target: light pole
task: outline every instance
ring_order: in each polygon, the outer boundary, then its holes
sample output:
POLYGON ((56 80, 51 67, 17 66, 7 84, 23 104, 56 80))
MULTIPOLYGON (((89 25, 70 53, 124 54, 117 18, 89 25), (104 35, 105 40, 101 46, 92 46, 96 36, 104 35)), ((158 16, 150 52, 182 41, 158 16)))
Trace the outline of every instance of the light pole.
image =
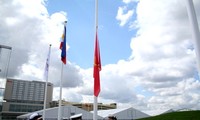
MULTIPOLYGON (((10 61, 11 54, 12 50, 12 47, 4 45, 0 45, 0 58, 1 56, 1 51, 2 49, 6 49, 10 50, 9 59, 7 63, 6 71, 5 75, 6 73, 5 78, 7 78, 9 65, 10 61)), ((0 73, 2 71, 0 68, 0 73)))

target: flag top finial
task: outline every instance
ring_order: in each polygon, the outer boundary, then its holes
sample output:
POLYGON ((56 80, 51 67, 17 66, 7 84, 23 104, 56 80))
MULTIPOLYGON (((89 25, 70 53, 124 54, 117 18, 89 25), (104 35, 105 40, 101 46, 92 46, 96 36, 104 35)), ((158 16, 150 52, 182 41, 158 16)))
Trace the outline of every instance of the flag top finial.
POLYGON ((67 21, 64 21, 63 25, 64 23, 64 27, 65 25, 66 27, 67 21))

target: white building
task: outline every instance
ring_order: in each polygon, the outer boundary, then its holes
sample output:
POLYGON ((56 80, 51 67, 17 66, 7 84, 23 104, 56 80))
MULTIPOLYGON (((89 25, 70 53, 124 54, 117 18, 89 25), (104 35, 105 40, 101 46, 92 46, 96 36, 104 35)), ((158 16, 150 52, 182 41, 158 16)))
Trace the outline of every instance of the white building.
MULTIPOLYGON (((45 85, 46 83, 42 81, 31 81, 15 79, 7 78, 3 101, 4 99, 4 101, 2 105, 2 110, 0 113, 2 117, 2 120, 16 120, 16 116, 18 116, 26 113, 35 111, 43 109, 44 103, 45 89, 45 85)), ((49 102, 50 103, 52 101, 53 85, 52 83, 48 83, 47 86, 47 90, 46 107, 49 108, 50 106, 49 102)))

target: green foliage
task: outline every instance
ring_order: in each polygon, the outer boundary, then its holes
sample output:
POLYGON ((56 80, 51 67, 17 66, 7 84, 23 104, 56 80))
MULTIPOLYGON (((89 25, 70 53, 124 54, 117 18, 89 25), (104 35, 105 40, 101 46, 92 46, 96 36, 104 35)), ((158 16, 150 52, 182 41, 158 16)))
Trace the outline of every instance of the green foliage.
POLYGON ((174 112, 163 114, 160 115, 147 118, 139 119, 137 120, 200 120, 200 112, 199 110, 197 111, 188 111, 174 112))

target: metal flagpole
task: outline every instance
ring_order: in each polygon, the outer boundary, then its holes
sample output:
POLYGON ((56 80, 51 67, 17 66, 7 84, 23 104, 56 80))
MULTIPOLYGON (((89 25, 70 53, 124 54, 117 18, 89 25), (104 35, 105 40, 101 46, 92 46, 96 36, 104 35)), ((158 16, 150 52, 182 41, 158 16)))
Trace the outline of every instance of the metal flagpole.
POLYGON ((97 120, 97 113, 98 115, 97 110, 98 105, 97 107, 98 100, 96 96, 94 96, 94 109, 93 120, 97 120))
POLYGON ((63 72, 63 64, 66 64, 66 27, 67 21, 65 21, 64 24, 64 35, 62 48, 61 51, 62 49, 61 55, 62 64, 61 71, 60 86, 60 95, 59 100, 58 115, 58 120, 61 120, 62 116, 61 111, 62 111, 61 107, 62 101, 62 86, 63 72), (63 57, 65 57, 64 60, 63 62, 63 57), (64 53, 64 56, 62 56, 63 54, 62 53, 64 53))
POLYGON ((45 120, 46 114, 46 103, 47 105, 46 101, 47 97, 47 92, 49 91, 47 91, 48 77, 49 65, 50 61, 51 47, 51 43, 49 46, 49 51, 46 62, 45 71, 45 75, 44 75, 46 80, 45 87, 45 95, 44 100, 44 104, 43 108, 44 106, 43 111, 43 120, 45 120))
POLYGON ((60 94, 59 101, 58 114, 58 120, 61 120, 61 111, 62 97, 62 83, 63 69, 63 64, 62 62, 61 74, 60 87, 60 94))
MULTIPOLYGON (((98 0, 95 0, 95 36, 94 34, 95 37, 94 38, 96 39, 96 35, 98 31, 98 0)), ((94 95, 94 102, 93 107, 94 105, 93 110, 94 108, 93 120, 97 120, 97 113, 98 115, 97 111, 98 107, 97 109, 98 105, 97 106, 98 102, 98 97, 94 95)))
POLYGON ((196 54, 197 60, 197 66, 198 72, 199 74, 197 75, 200 75, 200 33, 199 31, 197 19, 193 3, 193 0, 186 0, 186 5, 189 19, 191 26, 192 34, 194 41, 194 46, 196 54))

